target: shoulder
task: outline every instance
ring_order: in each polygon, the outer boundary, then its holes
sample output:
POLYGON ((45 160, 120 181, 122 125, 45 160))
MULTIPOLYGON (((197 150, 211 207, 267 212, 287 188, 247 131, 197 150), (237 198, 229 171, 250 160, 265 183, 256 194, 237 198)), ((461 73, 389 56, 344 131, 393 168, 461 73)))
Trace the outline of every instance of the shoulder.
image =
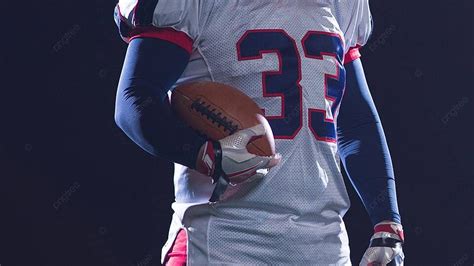
POLYGON ((137 29, 148 28, 152 30, 161 29, 173 30, 184 34, 192 40, 198 39, 200 31, 200 20, 202 9, 205 1, 201 0, 120 0, 115 9, 115 21, 119 28, 120 33, 124 39, 131 38, 130 34, 137 29))
POLYGON ((365 45, 369 38, 372 31, 372 17, 369 4, 369 0, 339 0, 334 2, 335 15, 341 30, 345 38, 346 52, 353 47, 359 47, 365 45))

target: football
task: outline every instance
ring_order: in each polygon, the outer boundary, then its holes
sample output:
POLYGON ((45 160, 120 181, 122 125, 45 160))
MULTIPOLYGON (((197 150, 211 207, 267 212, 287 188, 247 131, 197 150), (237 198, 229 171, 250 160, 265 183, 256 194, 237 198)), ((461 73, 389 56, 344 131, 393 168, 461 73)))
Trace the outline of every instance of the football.
POLYGON ((264 126, 266 131, 265 135, 251 140, 247 146, 248 152, 262 156, 270 156, 275 154, 275 146, 273 134, 269 124, 258 105, 248 96, 236 88, 221 83, 211 82, 192 82, 178 87, 171 93, 171 107, 175 114, 189 126, 207 137, 215 141, 219 140, 240 130, 260 124, 264 126))

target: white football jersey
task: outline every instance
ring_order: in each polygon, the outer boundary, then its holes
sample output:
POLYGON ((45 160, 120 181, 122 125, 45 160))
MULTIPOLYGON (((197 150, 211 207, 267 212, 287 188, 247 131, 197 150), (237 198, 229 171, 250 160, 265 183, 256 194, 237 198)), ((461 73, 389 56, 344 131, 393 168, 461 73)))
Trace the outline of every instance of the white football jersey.
POLYGON ((163 256, 167 253, 181 227, 188 234, 188 265, 224 264, 241 264, 343 265, 350 264, 348 239, 342 218, 350 204, 341 173, 336 143, 335 120, 345 85, 344 58, 351 58, 357 51, 350 48, 364 45, 371 33, 371 17, 367 0, 158 0, 144 12, 147 1, 120 0, 117 10, 121 20, 131 28, 150 24, 155 28, 170 28, 187 36, 191 45, 191 58, 186 69, 176 85, 192 81, 205 80, 225 83, 240 89, 254 100, 264 111, 274 133, 276 149, 282 156, 282 161, 263 178, 229 188, 220 202, 213 204, 207 203, 214 188, 209 178, 181 165, 175 165, 175 203, 171 206, 175 211, 168 240, 163 249, 163 256), (139 12, 147 13, 148 21, 140 18, 139 12))

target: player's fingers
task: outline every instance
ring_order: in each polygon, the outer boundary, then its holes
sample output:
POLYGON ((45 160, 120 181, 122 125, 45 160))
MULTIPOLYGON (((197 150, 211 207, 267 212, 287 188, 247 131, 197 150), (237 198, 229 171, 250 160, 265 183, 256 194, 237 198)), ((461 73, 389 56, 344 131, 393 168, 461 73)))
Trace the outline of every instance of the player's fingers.
POLYGON ((268 173, 268 169, 276 165, 280 162, 281 158, 281 154, 276 154, 272 156, 255 156, 247 162, 250 166, 246 170, 234 173, 227 174, 231 182, 229 182, 233 185, 248 181, 257 179, 258 178, 262 178, 268 173))
POLYGON ((367 266, 371 266, 386 265, 391 262, 395 265, 403 265, 403 261, 404 255, 402 250, 397 250, 393 248, 385 247, 369 247, 366 251, 359 265, 367 266))
POLYGON ((359 265, 360 266, 368 266, 370 265, 368 261, 365 257, 363 257, 360 262, 359 265))
POLYGON ((226 173, 229 178, 232 182, 233 183, 238 183, 242 182, 246 180, 257 172, 258 170, 267 168, 266 165, 268 165, 270 158, 271 157, 259 156, 254 155, 253 157, 245 162, 245 167, 239 167, 234 169, 238 169, 238 171, 226 173))
POLYGON ((253 159, 255 160, 259 160, 260 161, 257 167, 257 169, 266 169, 271 168, 277 165, 281 160, 281 156, 278 152, 277 154, 270 156, 257 156, 253 159))
POLYGON ((278 153, 272 156, 257 156, 261 161, 260 165, 258 169, 268 169, 273 167, 277 165, 281 160, 281 154, 278 153))
POLYGON ((251 182, 252 182, 256 180, 261 179, 268 173, 268 169, 260 169, 256 171, 255 174, 250 177, 246 180, 245 179, 244 183, 251 182))
POLYGON ((278 153, 272 156, 271 157, 267 165, 267 168, 271 168, 277 165, 281 162, 282 157, 280 153, 278 153))
POLYGON ((243 142, 246 146, 247 145, 249 141, 253 138, 265 135, 266 131, 264 126, 260 124, 257 125, 246 129, 241 130, 240 132, 242 136, 242 144, 243 142))

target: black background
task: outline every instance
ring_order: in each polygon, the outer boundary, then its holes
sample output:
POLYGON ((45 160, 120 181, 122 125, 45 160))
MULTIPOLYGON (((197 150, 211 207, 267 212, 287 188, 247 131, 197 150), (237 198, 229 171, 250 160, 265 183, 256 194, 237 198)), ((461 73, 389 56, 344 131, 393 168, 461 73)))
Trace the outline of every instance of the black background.
MULTIPOLYGON (((128 140, 114 124, 113 117, 115 91, 126 47, 117 34, 111 14, 116 1, 51 1, 22 2, 2 4, 2 32, 0 116, 0 265, 158 265, 161 247, 167 235, 173 190, 170 164, 147 155, 128 140)), ((370 41, 362 51, 367 78, 382 119, 392 155, 397 178, 399 201, 406 237, 406 265, 473 265, 473 143, 471 139, 473 135, 473 13, 471 0, 459 1, 373 1, 371 5, 375 23, 375 29, 370 41)), ((351 189, 352 207, 345 218, 350 235, 353 263, 357 265, 371 234, 371 226, 365 211, 351 189)))

